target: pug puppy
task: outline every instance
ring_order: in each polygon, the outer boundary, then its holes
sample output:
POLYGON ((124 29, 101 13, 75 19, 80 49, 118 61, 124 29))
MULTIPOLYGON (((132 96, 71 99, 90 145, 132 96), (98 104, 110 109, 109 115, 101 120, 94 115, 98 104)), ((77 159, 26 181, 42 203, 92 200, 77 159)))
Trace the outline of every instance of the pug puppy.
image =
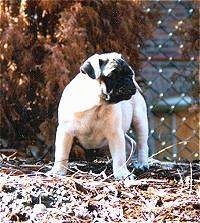
POLYGON ((113 160, 113 175, 117 179, 133 178, 126 166, 126 149, 130 149, 128 145, 126 134, 132 123, 136 131, 137 137, 137 157, 138 168, 148 168, 148 125, 146 104, 144 98, 140 92, 141 90, 135 80, 134 71, 120 54, 113 52, 114 53, 95 54, 87 59, 80 68, 80 73, 68 84, 64 90, 59 104, 58 113, 58 124, 55 143, 55 160, 54 165, 50 173, 64 175, 66 174, 69 155, 75 137, 84 148, 93 149, 108 146, 113 160))

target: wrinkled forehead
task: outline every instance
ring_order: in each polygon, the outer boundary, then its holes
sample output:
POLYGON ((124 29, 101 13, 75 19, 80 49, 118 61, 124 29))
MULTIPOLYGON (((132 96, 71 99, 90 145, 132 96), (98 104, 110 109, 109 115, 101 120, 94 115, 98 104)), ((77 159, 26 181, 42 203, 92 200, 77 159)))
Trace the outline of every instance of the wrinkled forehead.
POLYGON ((123 73, 123 76, 127 74, 128 75, 134 76, 135 75, 133 70, 125 60, 122 56, 122 55, 118 53, 113 52, 111 53, 100 54, 99 57, 99 63, 101 67, 102 75, 108 77, 112 75, 110 74, 115 74, 115 73, 119 75, 119 74, 122 75, 123 73))
POLYGON ((114 52, 110 53, 106 53, 102 54, 99 55, 99 59, 106 60, 111 60, 112 61, 113 60, 122 59, 122 55, 118 53, 114 52))

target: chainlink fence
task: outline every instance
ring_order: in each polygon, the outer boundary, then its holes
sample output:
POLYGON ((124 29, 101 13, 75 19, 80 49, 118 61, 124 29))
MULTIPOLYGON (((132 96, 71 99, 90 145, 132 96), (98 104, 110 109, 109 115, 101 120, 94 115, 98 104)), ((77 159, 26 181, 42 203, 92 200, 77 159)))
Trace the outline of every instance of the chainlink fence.
POLYGON ((143 68, 141 74, 142 83, 144 83, 143 89, 145 89, 144 93, 148 107, 150 134, 149 142, 150 150, 150 155, 155 154, 162 150, 165 150, 155 157, 162 160, 175 161, 181 161, 188 160, 190 161, 199 160, 199 132, 198 93, 198 74, 199 70, 198 63, 198 49, 196 54, 191 50, 185 57, 184 53, 187 43, 184 39, 185 34, 189 31, 192 21, 195 11, 198 10, 197 4, 191 1, 179 1, 150 1, 148 5, 144 9, 147 13, 153 10, 158 10, 160 14, 158 19, 157 24, 154 28, 153 38, 145 43, 144 49, 141 49, 141 59, 143 63, 143 68))

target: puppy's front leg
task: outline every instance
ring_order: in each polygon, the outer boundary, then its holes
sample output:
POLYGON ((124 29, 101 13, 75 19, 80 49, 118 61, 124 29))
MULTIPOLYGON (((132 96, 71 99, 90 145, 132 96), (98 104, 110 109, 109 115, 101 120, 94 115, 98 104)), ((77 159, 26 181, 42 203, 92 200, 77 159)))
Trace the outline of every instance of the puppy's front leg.
POLYGON ((140 93, 139 91, 134 95, 133 104, 133 120, 132 120, 134 128, 135 128, 137 136, 137 147, 138 159, 138 163, 137 167, 142 169, 147 168, 148 168, 148 154, 149 150, 147 140, 148 142, 148 123, 147 112, 146 103, 143 97, 140 93))
POLYGON ((113 161, 113 173, 115 178, 118 179, 124 179, 128 177, 130 178, 134 178, 133 177, 128 170, 126 164, 126 159, 125 140, 124 133, 125 132, 121 131, 117 134, 115 134, 109 139, 109 147, 110 151, 113 161))
POLYGON ((59 124, 57 128, 55 146, 55 160, 54 165, 50 173, 61 175, 65 175, 67 171, 67 165, 69 157, 69 154, 72 146, 73 140, 73 135, 68 132, 67 130, 67 126, 64 124, 59 124))

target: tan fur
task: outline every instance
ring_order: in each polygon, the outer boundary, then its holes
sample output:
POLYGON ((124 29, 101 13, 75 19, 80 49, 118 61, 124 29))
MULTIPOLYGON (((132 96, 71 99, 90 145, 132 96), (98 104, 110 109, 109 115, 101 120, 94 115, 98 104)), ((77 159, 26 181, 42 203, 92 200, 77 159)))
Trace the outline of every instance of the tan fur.
MULTIPOLYGON (((59 124, 57 128, 55 146, 55 161, 51 173, 62 174, 63 176, 66 172, 69 155, 75 136, 82 146, 89 149, 101 148, 106 146, 109 147, 113 162, 113 173, 116 179, 122 179, 127 177, 132 178, 126 166, 126 149, 130 149, 130 142, 127 141, 128 137, 125 137, 127 131, 130 127, 131 123, 134 125, 137 134, 138 164, 139 167, 148 166, 148 147, 147 143, 148 135, 148 124, 146 106, 144 99, 140 92, 141 91, 134 78, 134 72, 131 68, 133 77, 132 81, 137 90, 134 96, 129 100, 123 101, 113 104, 109 103, 111 93, 107 91, 106 86, 101 79, 101 75, 108 76, 118 65, 118 61, 123 60, 121 54, 113 52, 114 53, 96 54, 88 58, 80 68, 81 72, 66 86, 61 98, 58 110, 58 120, 59 124), (100 65, 100 60, 104 60, 104 65, 100 65)), ((131 143, 135 146, 135 141, 131 143)))
POLYGON ((148 148, 147 144, 148 132, 148 126, 145 101, 139 91, 129 100, 120 102, 116 104, 108 104, 100 98, 102 85, 98 80, 89 78, 86 74, 79 73, 66 88, 63 93, 59 106, 58 112, 59 124, 57 129, 55 146, 56 144, 55 162, 51 172, 64 175, 66 173, 68 160, 74 137, 76 137, 83 146, 90 149, 99 148, 109 146, 109 147, 113 161, 113 170, 114 176, 118 179, 126 178, 127 176, 131 177, 126 165, 125 134, 130 127, 131 123, 135 125, 138 137, 138 161, 139 165, 148 165, 148 148))

